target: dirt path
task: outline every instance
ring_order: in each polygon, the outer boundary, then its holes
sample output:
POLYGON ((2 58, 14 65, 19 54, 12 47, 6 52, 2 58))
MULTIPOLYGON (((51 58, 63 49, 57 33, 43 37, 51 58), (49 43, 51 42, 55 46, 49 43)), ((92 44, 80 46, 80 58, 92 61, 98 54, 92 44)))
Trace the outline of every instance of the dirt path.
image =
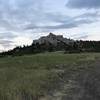
POLYGON ((78 65, 78 69, 76 69, 72 70, 72 69, 68 71, 69 70, 64 70, 63 76, 60 78, 62 78, 60 82, 58 83, 60 84, 58 88, 58 89, 53 90, 52 93, 47 93, 49 94, 39 100, 100 100, 100 61, 96 61, 95 63, 91 64, 87 64, 79 66, 78 65))

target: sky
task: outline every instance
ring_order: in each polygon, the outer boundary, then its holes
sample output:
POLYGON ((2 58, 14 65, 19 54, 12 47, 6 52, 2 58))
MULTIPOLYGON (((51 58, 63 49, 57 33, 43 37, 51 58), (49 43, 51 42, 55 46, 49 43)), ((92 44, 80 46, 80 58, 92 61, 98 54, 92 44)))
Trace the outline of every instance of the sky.
POLYGON ((38 39, 39 37, 48 35, 51 31, 53 33, 62 35, 67 38, 87 40, 100 40, 100 0, 0 0, 0 51, 11 49, 17 46, 30 45, 34 39, 38 39))

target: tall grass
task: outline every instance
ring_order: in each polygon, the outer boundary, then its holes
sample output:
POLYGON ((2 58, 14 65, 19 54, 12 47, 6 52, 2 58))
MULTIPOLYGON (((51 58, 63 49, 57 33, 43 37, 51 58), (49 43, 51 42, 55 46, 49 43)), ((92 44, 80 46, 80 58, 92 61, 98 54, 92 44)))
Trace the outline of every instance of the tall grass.
POLYGON ((58 71, 62 69, 66 69, 66 70, 72 66, 89 62, 93 62, 94 61, 98 58, 100 58, 100 54, 95 54, 97 53, 91 54, 92 53, 80 54, 64 54, 61 52, 57 52, 53 53, 48 53, 33 55, 29 55, 17 57, 8 57, 0 58, 0 100, 37 100, 41 97, 45 95, 53 89, 57 87, 57 83, 60 79, 59 76, 62 72, 58 71))

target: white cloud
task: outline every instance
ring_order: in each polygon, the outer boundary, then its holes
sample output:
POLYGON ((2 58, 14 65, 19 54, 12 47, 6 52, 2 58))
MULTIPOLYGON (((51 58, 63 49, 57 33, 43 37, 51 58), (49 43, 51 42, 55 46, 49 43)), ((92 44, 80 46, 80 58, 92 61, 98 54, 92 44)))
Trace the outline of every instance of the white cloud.
POLYGON ((32 42, 32 40, 30 38, 24 37, 16 37, 18 38, 14 39, 14 43, 13 44, 17 46, 21 45, 20 46, 26 45, 30 45, 32 42))

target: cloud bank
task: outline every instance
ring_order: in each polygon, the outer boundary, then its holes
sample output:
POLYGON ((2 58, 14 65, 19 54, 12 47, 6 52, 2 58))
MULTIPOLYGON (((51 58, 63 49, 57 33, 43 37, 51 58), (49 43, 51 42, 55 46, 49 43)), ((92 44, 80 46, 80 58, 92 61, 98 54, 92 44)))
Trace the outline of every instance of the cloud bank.
MULTIPOLYGON (((93 24, 94 23, 99 22, 100 18, 100 13, 98 12, 100 7, 100 1, 98 0, 68 0, 68 1, 65 7, 65 4, 67 0, 26 0, 0 0, 0 47, 8 48, 14 45, 21 45, 26 44, 26 41, 24 40, 27 40, 27 43, 31 43, 32 39, 31 34, 33 36, 33 40, 35 36, 41 34, 39 33, 55 32, 53 31, 65 30, 61 32, 67 32, 69 29, 72 30, 75 28, 79 28, 79 30, 81 30, 80 26, 81 27, 93 24), (86 12, 86 10, 82 12, 81 13, 80 8, 84 9, 88 9, 86 12), (72 12, 72 8, 73 9, 77 7, 77 11, 72 12), (94 9, 94 11, 89 11, 89 9, 94 9), (18 42, 21 41, 22 43, 18 42), (31 38, 31 41, 28 40, 30 40, 31 38)), ((84 37, 84 38, 87 36, 82 36, 84 35, 80 36, 79 37, 79 38, 84 37)), ((72 34, 74 33, 69 33, 72 34)))
POLYGON ((77 9, 84 8, 91 9, 92 8, 96 9, 100 8, 100 0, 69 0, 67 4, 66 5, 67 7, 74 8, 79 8, 77 9))

